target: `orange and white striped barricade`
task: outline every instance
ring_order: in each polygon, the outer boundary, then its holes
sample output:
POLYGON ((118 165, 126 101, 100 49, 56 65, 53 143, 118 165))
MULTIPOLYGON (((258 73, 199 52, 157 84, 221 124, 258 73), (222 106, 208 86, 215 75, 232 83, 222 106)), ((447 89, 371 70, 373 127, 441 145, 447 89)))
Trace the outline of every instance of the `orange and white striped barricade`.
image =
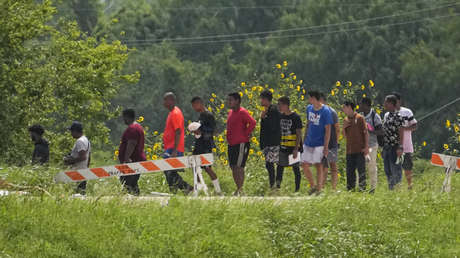
POLYGON ((431 163, 432 165, 441 167, 445 168, 445 172, 446 176, 444 181, 443 184, 442 191, 445 192, 450 192, 451 190, 451 177, 454 171, 456 170, 460 170, 460 158, 458 157, 441 154, 436 153, 432 153, 431 163))
POLYGON ((148 161, 130 163, 94 168, 65 171, 59 173, 55 175, 55 182, 60 183, 68 183, 86 181, 106 178, 139 174, 147 174, 181 169, 192 168, 194 175, 194 191, 196 196, 199 190, 203 190, 207 195, 207 188, 204 182, 201 172, 201 166, 211 166, 214 162, 214 158, 212 153, 207 154, 195 155, 148 161), (199 177, 200 182, 197 181, 199 177))

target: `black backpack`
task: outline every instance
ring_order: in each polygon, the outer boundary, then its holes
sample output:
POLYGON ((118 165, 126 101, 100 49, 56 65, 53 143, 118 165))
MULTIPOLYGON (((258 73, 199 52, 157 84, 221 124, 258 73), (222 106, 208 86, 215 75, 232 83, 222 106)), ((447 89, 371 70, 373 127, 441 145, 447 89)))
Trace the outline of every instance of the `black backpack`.
MULTIPOLYGON (((383 147, 384 145, 384 135, 377 135, 377 140, 379 147, 383 147)), ((372 111, 372 125, 374 128, 375 130, 375 116, 377 115, 375 111, 373 109, 372 111)))

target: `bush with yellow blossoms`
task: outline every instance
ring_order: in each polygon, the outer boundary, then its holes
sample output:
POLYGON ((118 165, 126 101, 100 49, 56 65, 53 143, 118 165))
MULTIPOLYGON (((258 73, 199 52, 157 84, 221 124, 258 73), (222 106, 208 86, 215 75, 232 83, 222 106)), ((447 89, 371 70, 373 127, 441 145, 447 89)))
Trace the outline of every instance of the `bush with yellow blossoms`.
POLYGON ((444 153, 449 155, 458 156, 460 155, 460 113, 458 113, 456 119, 450 120, 446 120, 445 122, 445 126, 448 131, 449 131, 449 135, 448 142, 444 144, 442 146, 444 153))

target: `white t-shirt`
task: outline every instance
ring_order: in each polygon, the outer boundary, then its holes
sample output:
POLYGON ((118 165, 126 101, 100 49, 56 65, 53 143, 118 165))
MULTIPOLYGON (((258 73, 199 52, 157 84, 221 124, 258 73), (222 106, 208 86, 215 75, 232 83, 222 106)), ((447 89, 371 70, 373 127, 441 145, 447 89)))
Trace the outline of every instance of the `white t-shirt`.
POLYGON ((71 152, 71 156, 74 158, 78 158, 79 156, 79 152, 83 150, 86 151, 86 158, 84 161, 78 162, 72 165, 72 169, 84 169, 88 168, 88 164, 89 154, 91 151, 91 146, 89 141, 85 135, 82 136, 76 140, 75 144, 71 152))
MULTIPOLYGON (((414 116, 412 111, 410 109, 403 107, 401 107, 399 111, 400 116, 403 118, 403 127, 408 127, 412 126, 417 123, 417 121, 414 116)), ((404 130, 403 149, 404 153, 413 153, 414 151, 412 140, 412 131, 406 130, 404 130)))

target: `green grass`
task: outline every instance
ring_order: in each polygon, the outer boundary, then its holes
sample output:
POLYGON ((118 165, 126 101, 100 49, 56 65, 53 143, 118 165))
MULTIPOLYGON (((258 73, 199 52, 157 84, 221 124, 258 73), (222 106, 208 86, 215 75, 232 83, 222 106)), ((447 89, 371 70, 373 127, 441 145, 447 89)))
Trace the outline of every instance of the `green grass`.
MULTIPOLYGON (((127 200, 123 198, 117 180, 108 180, 91 183, 90 200, 68 198, 73 188, 68 185, 56 185, 51 182, 52 175, 60 169, 52 168, 7 168, 0 171, 2 177, 17 184, 38 185, 48 190, 54 197, 45 196, 39 191, 32 192, 32 196, 16 196, 0 197, 0 257, 212 257, 287 257, 304 256, 327 257, 331 256, 388 257, 454 257, 460 255, 460 196, 460 178, 458 174, 452 177, 452 193, 440 193, 443 177, 442 170, 428 165, 423 161, 417 161, 416 168, 415 188, 409 192, 404 186, 393 192, 386 191, 386 182, 382 176, 377 194, 351 193, 343 191, 339 193, 326 192, 323 196, 308 199, 280 201, 269 200, 255 201, 228 199, 207 201, 179 196, 171 199, 167 205, 152 201, 127 200), (96 198, 104 195, 117 196, 109 199, 96 198)), ((264 171, 250 170, 246 192, 255 195, 269 195, 264 171)), ((159 175, 142 176, 141 185, 145 192, 166 190, 163 177, 159 175)), ((234 187, 227 169, 219 169, 224 190, 229 193, 234 187)), ((275 195, 290 195, 293 187, 292 172, 287 172, 282 190, 275 195)), ((305 195, 306 186, 303 180, 301 196, 305 195)), ((339 188, 344 189, 344 180, 342 176, 339 188)))

